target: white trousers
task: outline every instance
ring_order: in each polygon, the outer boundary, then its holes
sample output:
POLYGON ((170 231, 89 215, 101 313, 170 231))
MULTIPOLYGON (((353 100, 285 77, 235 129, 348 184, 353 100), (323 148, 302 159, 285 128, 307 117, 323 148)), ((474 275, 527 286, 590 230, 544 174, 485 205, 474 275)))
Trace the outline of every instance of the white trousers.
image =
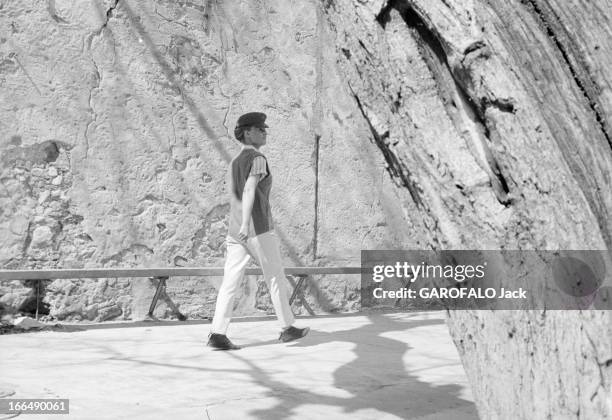
POLYGON ((246 267, 251 257, 254 257, 262 269, 265 281, 269 290, 274 308, 279 321, 283 327, 291 326, 295 320, 289 304, 288 291, 288 282, 285 275, 280 253, 278 236, 272 231, 270 231, 247 239, 246 244, 238 241, 228 236, 227 241, 227 251, 224 269, 224 278, 218 293, 214 315, 211 328, 211 333, 226 334, 232 315, 235 296, 243 278, 246 267))

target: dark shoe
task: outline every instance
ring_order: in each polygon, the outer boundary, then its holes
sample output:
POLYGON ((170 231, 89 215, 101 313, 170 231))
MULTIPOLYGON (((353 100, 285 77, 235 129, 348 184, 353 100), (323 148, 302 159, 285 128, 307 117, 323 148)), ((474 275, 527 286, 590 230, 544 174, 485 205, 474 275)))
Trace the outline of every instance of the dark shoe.
POLYGON ((303 337, 307 335, 310 329, 309 327, 301 328, 302 329, 291 326, 282 331, 278 340, 284 342, 289 342, 303 337))
POLYGON ((228 339, 226 335, 214 333, 210 333, 208 342, 207 346, 220 350, 237 350, 241 348, 241 347, 234 344, 228 339))

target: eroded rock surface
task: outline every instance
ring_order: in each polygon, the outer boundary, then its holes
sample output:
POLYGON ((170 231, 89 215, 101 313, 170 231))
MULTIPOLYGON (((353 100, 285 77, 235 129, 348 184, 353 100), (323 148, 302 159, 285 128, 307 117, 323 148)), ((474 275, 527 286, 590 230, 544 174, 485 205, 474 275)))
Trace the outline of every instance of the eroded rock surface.
MULTIPOLYGON (((339 61, 355 99, 398 183, 404 187, 404 202, 417 240, 435 249, 610 249, 612 242, 612 192, 610 188, 612 158, 609 61, 612 56, 609 33, 611 29, 606 1, 412 1, 366 2, 345 0, 325 2, 325 13, 337 37, 339 61)), ((457 311, 449 313, 449 325, 470 380, 482 418, 606 418, 612 414, 612 340, 612 315, 611 311, 580 311, 475 312, 457 311)))

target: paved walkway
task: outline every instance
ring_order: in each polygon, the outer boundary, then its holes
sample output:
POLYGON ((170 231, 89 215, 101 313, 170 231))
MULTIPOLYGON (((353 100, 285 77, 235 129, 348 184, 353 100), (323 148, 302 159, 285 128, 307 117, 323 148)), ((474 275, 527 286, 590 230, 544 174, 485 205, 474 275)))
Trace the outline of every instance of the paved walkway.
POLYGON ((14 391, 12 398, 70 398, 70 415, 19 415, 17 419, 67 418, 82 419, 262 419, 445 419, 460 420, 477 418, 468 383, 441 313, 429 312, 307 318, 298 320, 297 326, 310 325, 312 332, 300 342, 282 344, 277 341, 279 327, 274 320, 235 322, 230 326, 229 337, 245 348, 232 352, 213 351, 203 345, 209 326, 202 323, 161 325, 153 324, 135 327, 94 328, 75 332, 43 332, 0 336, 0 388, 14 391))

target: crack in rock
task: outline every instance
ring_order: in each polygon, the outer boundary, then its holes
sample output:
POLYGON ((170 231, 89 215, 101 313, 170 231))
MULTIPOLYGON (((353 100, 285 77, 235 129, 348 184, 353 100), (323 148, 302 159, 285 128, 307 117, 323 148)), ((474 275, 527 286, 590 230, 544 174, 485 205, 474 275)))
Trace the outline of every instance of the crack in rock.
POLYGON ((86 160, 88 156, 89 146, 89 140, 88 133, 93 124, 97 121, 97 114, 93 106, 92 102, 93 94, 94 90, 99 89, 101 82, 101 75, 97 64, 92 57, 92 62, 94 66, 95 74, 94 72, 96 82, 95 86, 92 87, 89 93, 88 102, 91 117, 89 122, 87 123, 86 128, 84 133, 85 145, 85 150, 84 157, 86 160))
POLYGON ((313 259, 317 258, 319 221, 318 219, 319 207, 319 171, 320 149, 320 142, 321 136, 317 134, 315 137, 315 149, 313 155, 315 176, 314 195, 314 211, 313 234, 312 245, 313 259))
POLYGON ((62 24, 68 24, 70 23, 57 14, 55 6, 55 0, 48 0, 48 10, 49 14, 53 20, 57 23, 62 24))
POLYGON ((114 2, 112 6, 106 11, 106 20, 102 26, 102 29, 106 27, 109 21, 112 16, 113 12, 117 7, 119 2, 119 0, 114 0, 114 2))
MULTIPOLYGON (((488 108, 494 108, 502 112, 515 113, 515 107, 513 99, 481 97, 479 101, 469 95, 467 87, 470 83, 470 77, 466 70, 470 62, 479 57, 489 57, 491 53, 487 45, 482 41, 477 41, 468 46, 465 50, 465 54, 461 61, 461 67, 455 69, 451 68, 441 42, 433 32, 423 23, 415 25, 425 44, 421 47, 429 47, 446 70, 455 90, 458 94, 458 99, 465 108, 465 112, 481 130, 483 135, 476 135, 476 140, 482 150, 484 161, 486 165, 485 171, 489 174, 491 185, 499 202, 507 207, 513 203, 509 197, 510 191, 508 184, 499 164, 490 147, 491 140, 494 128, 488 121, 486 114, 488 108)), ((413 19, 420 19, 414 10, 413 19)))
MULTIPOLYGON (((490 147, 493 125, 488 123, 486 112, 488 108, 494 108, 502 112, 515 113, 515 105, 513 99, 503 98, 491 98, 487 97, 475 98, 470 96, 467 88, 471 82, 469 73, 466 69, 473 60, 479 57, 488 57, 491 53, 487 45, 481 40, 475 41, 465 48, 464 55, 460 61, 460 65, 453 69, 450 65, 441 39, 425 23, 415 10, 405 2, 394 0, 390 0, 381 10, 376 19, 383 29, 391 19, 390 12, 396 10, 409 28, 413 31, 422 56, 434 79, 441 97, 450 98, 450 103, 458 110, 461 106, 461 113, 470 123, 471 127, 468 141, 473 143, 477 160, 484 171, 488 174, 493 191, 499 203, 507 207, 512 204, 509 183, 504 174, 500 164, 490 147)), ((458 132, 462 132, 461 122, 449 115, 458 132)))
POLYGON ((591 396, 589 401, 593 401, 599 392, 600 388, 605 390, 605 376, 603 370, 604 366, 609 367, 612 362, 612 358, 604 362, 600 362, 599 357, 597 353, 598 352, 598 348, 595 343, 591 337, 584 328, 584 333, 593 349, 593 357, 596 364, 598 368, 599 374, 599 383, 597 387, 591 396))
POLYGON ((606 120, 604 115, 599 110, 600 106, 597 98, 601 95, 600 88, 591 77, 588 71, 587 65, 582 58, 571 53, 572 45, 567 46, 561 41, 565 41, 570 45, 572 42, 571 37, 560 22, 553 22, 557 19, 553 12, 547 14, 541 8, 536 0, 521 0, 521 2, 531 9, 536 17, 541 23, 551 41, 559 52, 577 86, 587 101, 588 105, 592 112, 603 135, 606 139, 611 149, 612 147, 612 128, 606 120), (559 30, 560 34, 556 32, 554 26, 559 30))
POLYGON ((388 129, 385 133, 380 134, 373 125, 364 108, 361 101, 358 96, 349 85, 349 87, 360 111, 368 125, 376 145, 380 149, 387 164, 386 168, 395 184, 407 188, 413 201, 418 208, 423 208, 423 202, 421 198, 422 192, 415 182, 411 179, 411 175, 409 171, 396 155, 390 150, 387 141, 390 135, 388 129), (399 184, 396 179, 400 180, 399 184))
MULTIPOLYGON (((104 15, 105 19, 103 23, 103 24, 91 35, 96 37, 101 35, 103 31, 107 26, 112 16, 114 11, 118 6, 118 4, 120 0, 114 0, 113 4, 111 5, 109 9, 107 9, 104 15)), ((89 41, 89 42, 91 46, 91 37, 89 41)))

